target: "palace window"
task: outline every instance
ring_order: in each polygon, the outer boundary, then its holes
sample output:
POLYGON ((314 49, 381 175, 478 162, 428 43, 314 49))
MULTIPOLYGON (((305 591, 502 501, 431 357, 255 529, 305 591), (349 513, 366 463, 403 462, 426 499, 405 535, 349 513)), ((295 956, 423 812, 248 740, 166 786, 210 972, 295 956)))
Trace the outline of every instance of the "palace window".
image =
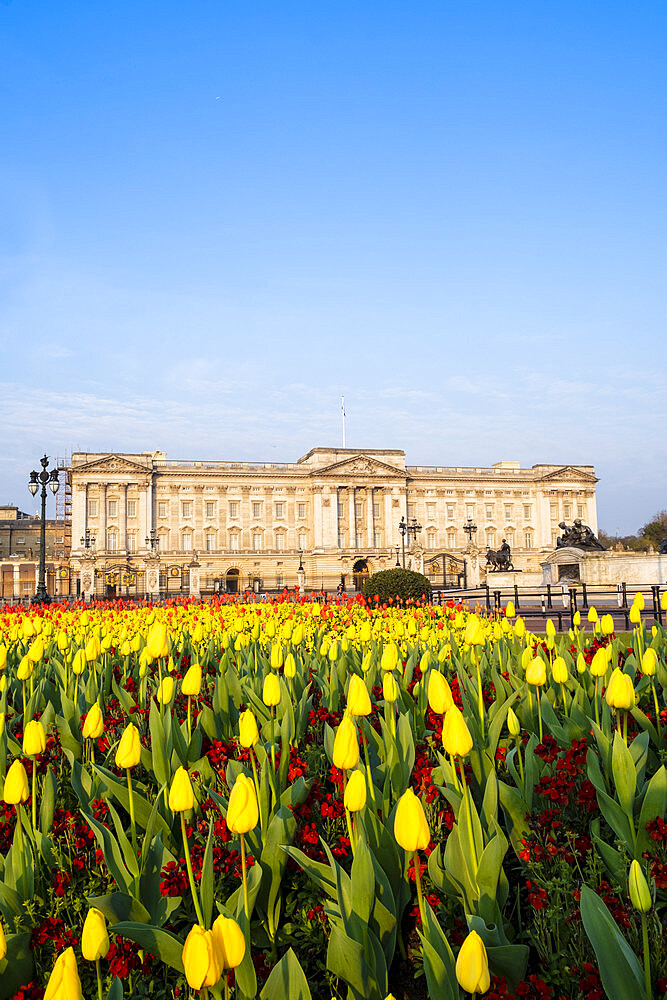
POLYGON ((136 500, 127 500, 127 517, 132 518, 136 517, 136 500))
POLYGON ((181 551, 192 551, 192 534, 189 532, 184 532, 181 536, 181 551))
POLYGON ((97 513, 98 509, 97 504, 97 500, 88 500, 87 509, 88 517, 93 517, 93 518, 97 517, 97 513))
POLYGON ((164 518, 168 516, 168 502, 164 501, 159 501, 157 507, 158 505, 158 517, 164 518))
POLYGON ((375 518, 379 518, 380 516, 380 505, 378 502, 374 502, 373 505, 373 517, 375 518))
POLYGON ((285 534, 282 530, 278 532, 277 531, 275 537, 276 549, 279 551, 284 551, 285 547, 285 534))
POLYGON ((262 503, 257 501, 252 503, 252 514, 253 518, 260 518, 262 515, 262 503))
POLYGON ((435 520, 435 503, 426 503, 426 510, 427 520, 431 521, 435 520))
POLYGON ((259 532, 257 532, 252 535, 252 545, 253 551, 257 552, 262 550, 262 534, 259 532))
POLYGON ((509 504, 505 504, 505 518, 509 520, 512 519, 513 515, 513 505, 509 504))
POLYGON ((216 505, 215 501, 206 501, 206 517, 210 519, 215 517, 216 511, 216 505))
POLYGON ((117 531, 113 530, 107 532, 107 544, 106 546, 108 551, 117 551, 118 547, 118 535, 117 531))
POLYGON ((207 532, 205 536, 205 549, 210 552, 215 550, 215 532, 207 532))
POLYGON ((427 549, 436 549, 436 531, 427 531, 427 549))
POLYGON ((298 547, 305 550, 307 545, 307 537, 305 533, 300 532, 298 536, 298 547))
POLYGON ((239 515, 239 501, 229 501, 229 514, 230 518, 237 518, 239 515))
POLYGON ((531 505, 524 505, 523 509, 524 511, 524 519, 526 520, 530 520, 531 518, 531 513, 532 509, 531 505))
POLYGON ((456 548, 456 532, 453 528, 447 531, 447 544, 450 549, 456 548))
POLYGON ((231 551, 239 551, 239 532, 230 532, 229 537, 229 547, 231 551))
POLYGON ((532 530, 525 532, 525 549, 532 549, 533 545, 533 534, 532 530))
POLYGON ((488 547, 494 548, 496 541, 496 536, 495 529, 488 529, 486 533, 486 542, 488 547))
POLYGON ((275 502, 275 515, 276 519, 280 519, 284 518, 284 502, 275 502))
POLYGON ((127 551, 133 553, 137 551, 136 545, 137 535, 133 532, 127 534, 127 551))
POLYGON ((109 517, 117 517, 117 500, 109 500, 107 507, 109 517))
POLYGON ((447 516, 450 520, 454 518, 454 504, 448 502, 447 507, 447 516))
POLYGON ((301 519, 306 518, 306 503, 300 502, 297 505, 297 517, 301 519))
POLYGON ((191 501, 183 501, 181 505, 182 518, 190 518, 192 515, 192 505, 191 501))
POLYGON ((363 501, 358 500, 354 502, 355 514, 355 518, 363 518, 363 501))
POLYGON ((486 507, 486 519, 489 520, 493 519, 494 513, 494 509, 493 505, 487 504, 486 507))

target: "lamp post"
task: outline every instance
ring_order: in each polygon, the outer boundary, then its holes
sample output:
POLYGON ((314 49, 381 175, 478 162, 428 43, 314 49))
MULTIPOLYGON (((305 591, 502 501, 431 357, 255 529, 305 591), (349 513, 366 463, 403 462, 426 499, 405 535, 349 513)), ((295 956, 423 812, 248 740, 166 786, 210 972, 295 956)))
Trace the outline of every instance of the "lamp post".
POLYGON ((396 568, 400 568, 399 552, 399 546, 397 543, 395 547, 396 555, 396 561, 395 566, 396 568))
POLYGON ((83 536, 81 537, 80 542, 81 545, 85 550, 89 550, 95 546, 96 538, 91 532, 89 528, 86 528, 83 536))
POLYGON ((464 533, 468 536, 469 543, 471 543, 473 538, 477 531, 477 526, 473 523, 472 518, 468 517, 467 521, 464 523, 463 528, 464 533))
POLYGON ((151 553, 156 553, 159 547, 159 538, 156 528, 151 528, 149 534, 145 540, 146 548, 150 550, 151 553))
POLYGON ((298 551, 299 557, 299 562, 298 571, 303 572, 304 572, 303 562, 302 564, 303 549, 299 547, 298 551))
POLYGON ((402 559, 403 569, 405 569, 405 539, 407 534, 409 543, 411 539, 416 542, 417 534, 422 531, 422 526, 418 523, 416 517, 411 517, 407 523, 405 519, 402 515, 398 528, 402 541, 402 559))
POLYGON ((49 460, 45 454, 41 461, 42 471, 38 472, 34 470, 30 473, 30 479, 28 487, 32 495, 36 495, 41 483, 41 516, 39 562, 38 585, 33 601, 37 603, 48 603, 49 599, 46 586, 46 504, 47 494, 46 490, 47 484, 54 495, 59 491, 58 469, 54 468, 49 472, 47 469, 49 460))

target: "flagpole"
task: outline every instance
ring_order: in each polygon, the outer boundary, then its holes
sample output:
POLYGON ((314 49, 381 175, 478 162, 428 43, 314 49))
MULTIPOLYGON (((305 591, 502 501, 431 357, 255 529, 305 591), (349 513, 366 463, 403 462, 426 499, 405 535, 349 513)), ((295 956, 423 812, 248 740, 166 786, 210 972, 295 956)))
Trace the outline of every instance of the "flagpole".
POLYGON ((346 446, 345 427, 345 415, 344 394, 341 398, 342 420, 342 447, 344 450, 346 446))

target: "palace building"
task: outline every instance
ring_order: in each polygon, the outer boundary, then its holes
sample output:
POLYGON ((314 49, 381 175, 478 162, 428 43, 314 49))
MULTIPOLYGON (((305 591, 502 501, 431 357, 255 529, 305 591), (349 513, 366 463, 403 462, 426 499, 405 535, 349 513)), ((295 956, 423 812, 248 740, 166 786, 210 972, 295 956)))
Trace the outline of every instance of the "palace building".
POLYGON ((314 448, 294 463, 167 460, 165 452, 73 454, 68 471, 72 508, 71 587, 84 596, 210 594, 217 592, 275 592, 287 588, 334 591, 341 582, 348 593, 360 588, 365 575, 400 564, 425 573, 435 587, 475 582, 484 577, 485 548, 497 549, 506 538, 515 568, 535 571, 560 534, 559 523, 579 517, 597 533, 596 478, 592 466, 540 464, 526 469, 509 460, 488 467, 407 466, 404 451, 380 449, 314 448), (406 519, 410 531, 401 535, 401 519, 406 519))

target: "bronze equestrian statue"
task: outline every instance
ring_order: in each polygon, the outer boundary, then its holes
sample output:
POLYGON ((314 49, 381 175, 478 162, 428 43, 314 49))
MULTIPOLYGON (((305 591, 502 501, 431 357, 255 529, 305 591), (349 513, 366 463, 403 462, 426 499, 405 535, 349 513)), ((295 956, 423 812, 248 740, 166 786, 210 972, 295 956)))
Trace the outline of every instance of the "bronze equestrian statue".
POLYGON ((497 571, 498 572, 514 570, 514 567, 511 558, 511 549, 505 538, 503 539, 500 548, 496 550, 487 547, 486 558, 486 565, 491 567, 491 572, 497 571))

